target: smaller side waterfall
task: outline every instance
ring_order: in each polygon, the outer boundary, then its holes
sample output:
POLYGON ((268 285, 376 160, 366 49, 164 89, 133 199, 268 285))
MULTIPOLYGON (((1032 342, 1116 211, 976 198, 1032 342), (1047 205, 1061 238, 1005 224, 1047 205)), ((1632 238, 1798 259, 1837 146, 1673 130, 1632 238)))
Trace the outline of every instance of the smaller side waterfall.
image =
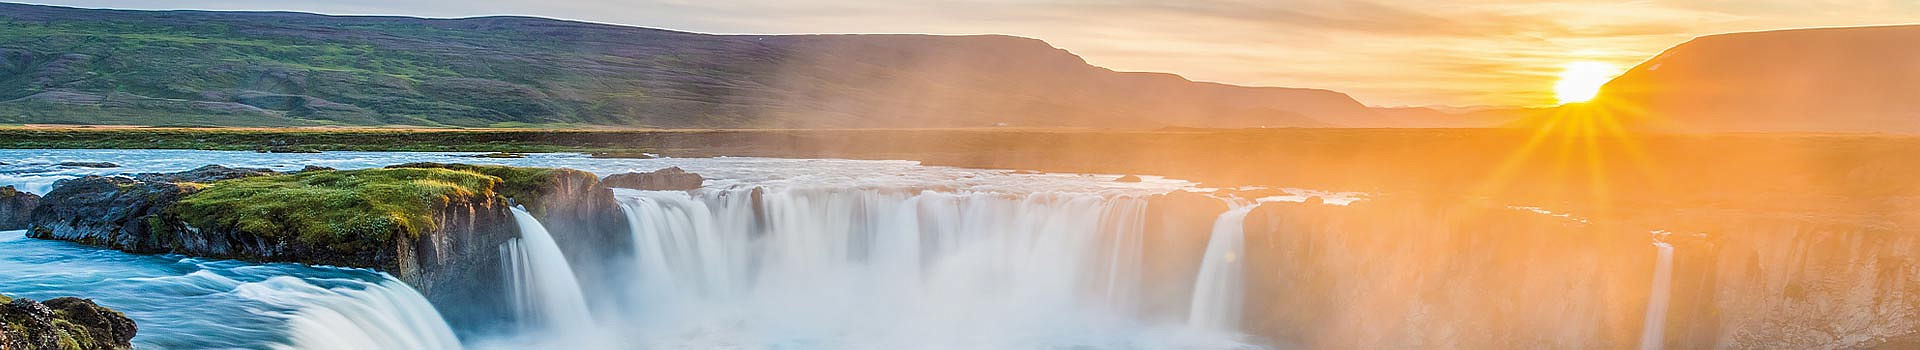
POLYGON ((1644 320, 1640 346, 1640 350, 1660 350, 1663 346, 1666 315, 1670 299, 1671 278, 1674 249, 1672 245, 1665 242, 1656 241, 1652 243, 1657 249, 1656 263, 1644 320))
POLYGON ((323 288, 294 277, 280 276, 258 282, 241 284, 235 288, 235 293, 244 297, 296 310, 286 316, 291 327, 288 344, 277 348, 303 350, 400 349, 447 350, 460 349, 461 345, 441 316, 423 296, 399 281, 390 278, 379 283, 352 282, 359 288, 323 288))
POLYGON ((1244 254, 1244 219, 1257 205, 1237 205, 1220 215, 1214 223, 1196 282, 1188 320, 1188 326, 1208 330, 1237 332, 1240 323, 1243 299, 1244 269, 1241 260, 1244 254))
POLYGON ((516 207, 512 209, 521 236, 502 245, 501 250, 509 295, 521 320, 527 324, 547 329, 580 330, 590 328, 594 323, 580 286, 561 250, 550 234, 539 221, 523 209, 516 207))

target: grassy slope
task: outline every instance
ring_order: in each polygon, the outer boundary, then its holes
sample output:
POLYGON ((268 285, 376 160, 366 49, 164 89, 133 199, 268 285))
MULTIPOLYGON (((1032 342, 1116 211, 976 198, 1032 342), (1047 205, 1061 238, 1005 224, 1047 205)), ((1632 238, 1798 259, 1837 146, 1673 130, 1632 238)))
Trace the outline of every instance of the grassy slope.
POLYGON ((576 127, 592 125, 635 127, 920 127, 985 126, 1004 121, 1022 125, 1136 126, 1241 124, 1280 126, 1325 125, 1338 118, 1372 113, 1344 94, 1325 90, 1241 87, 1191 82, 1169 74, 1117 73, 1087 64, 1076 56, 1037 40, 1000 36, 838 35, 812 36, 722 36, 519 17, 491 17, 447 20, 392 17, 340 17, 290 13, 90 10, 0 3, 0 102, 0 124, 37 123, 244 126, 383 125, 486 127, 576 127))

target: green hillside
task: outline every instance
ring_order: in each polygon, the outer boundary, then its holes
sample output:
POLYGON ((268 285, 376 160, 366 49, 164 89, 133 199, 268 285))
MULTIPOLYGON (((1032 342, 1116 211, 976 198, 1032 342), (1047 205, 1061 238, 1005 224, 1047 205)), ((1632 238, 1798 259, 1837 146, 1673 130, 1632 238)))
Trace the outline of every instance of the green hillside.
POLYGON ((1324 90, 1244 87, 1190 81, 1168 74, 1116 72, 1088 65, 1078 57, 1037 40, 1004 36, 856 35, 747 36, 702 34, 523 17, 440 19, 326 16, 302 13, 98 10, 0 3, 0 124, 38 123, 237 126, 392 125, 486 127, 941 127, 993 125, 1135 127, 1180 126, 1326 126, 1373 113, 1344 94, 1324 90))

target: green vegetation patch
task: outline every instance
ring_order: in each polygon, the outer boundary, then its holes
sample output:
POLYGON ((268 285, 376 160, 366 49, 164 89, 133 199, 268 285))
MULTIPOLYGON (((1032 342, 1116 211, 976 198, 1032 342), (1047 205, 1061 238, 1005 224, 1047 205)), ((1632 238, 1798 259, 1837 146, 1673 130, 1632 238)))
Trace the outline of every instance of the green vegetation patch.
POLYGON ((437 228, 436 212, 452 203, 483 200, 496 196, 505 181, 511 187, 525 186, 514 181, 529 181, 526 174, 540 172, 536 170, 497 171, 514 177, 495 176, 473 171, 426 168, 392 168, 334 171, 319 171, 245 178, 216 182, 180 201, 174 208, 181 219, 194 226, 205 228, 229 228, 264 238, 295 239, 302 243, 341 252, 352 252, 379 248, 399 237, 410 239, 437 228))
POLYGON ((425 162, 418 162, 389 166, 390 169, 444 169, 477 173, 495 177, 504 181, 497 191, 502 195, 519 202, 530 209, 538 208, 532 203, 540 203, 547 191, 553 187, 553 181, 563 172, 582 172, 578 170, 566 169, 519 167, 492 165, 449 164, 425 162))

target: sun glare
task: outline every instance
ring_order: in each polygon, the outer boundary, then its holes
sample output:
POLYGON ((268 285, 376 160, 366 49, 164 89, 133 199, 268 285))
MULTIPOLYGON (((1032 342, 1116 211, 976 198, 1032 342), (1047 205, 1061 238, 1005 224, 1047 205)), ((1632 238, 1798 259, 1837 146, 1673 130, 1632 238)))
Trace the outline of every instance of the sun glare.
POLYGON ((1617 72, 1614 66, 1606 63, 1590 61, 1578 61, 1567 63, 1555 86, 1555 92, 1558 102, 1563 104, 1568 103, 1586 102, 1597 95, 1601 87, 1611 79, 1617 72))

